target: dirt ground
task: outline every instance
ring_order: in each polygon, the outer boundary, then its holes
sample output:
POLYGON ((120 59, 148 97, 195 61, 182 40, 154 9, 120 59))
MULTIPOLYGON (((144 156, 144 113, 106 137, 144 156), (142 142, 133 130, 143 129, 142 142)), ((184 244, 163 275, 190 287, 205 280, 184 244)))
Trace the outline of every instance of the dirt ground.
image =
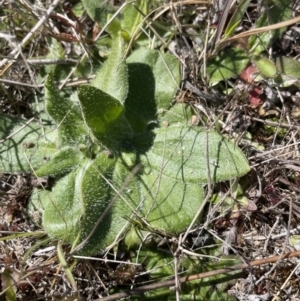
MULTIPOLYGON (((232 137, 242 150, 251 165, 251 172, 240 181, 248 184, 244 194, 248 200, 247 204, 235 204, 227 214, 221 217, 212 203, 206 208, 207 216, 212 216, 208 232, 222 242, 224 254, 233 254, 241 259, 243 273, 236 279, 229 282, 225 291, 239 300, 299 300, 299 275, 300 225, 300 151, 299 147, 300 113, 300 80, 288 87, 281 87, 271 80, 249 82, 246 74, 225 80, 212 87, 200 74, 206 61, 203 57, 203 50, 197 48, 204 42, 207 47, 205 55, 209 55, 209 42, 198 40, 194 37, 197 28, 190 25, 209 20, 212 28, 216 27, 225 8, 219 0, 214 6, 197 0, 179 2, 165 11, 159 18, 176 25, 176 31, 167 51, 174 53, 182 63, 182 83, 176 97, 177 101, 190 104, 194 110, 194 124, 213 126, 218 120, 223 134, 232 137), (251 261, 264 260, 251 267, 251 261), (287 258, 285 254, 295 252, 287 258)), ((51 179, 36 179, 33 174, 17 173, 1 173, 0 178, 0 275, 0 300, 117 300, 125 296, 109 294, 110 289, 118 286, 126 291, 149 283, 149 276, 142 266, 128 265, 130 254, 123 250, 97 255, 97 260, 65 258, 68 265, 73 267, 72 274, 76 283, 71 282, 57 253, 57 242, 48 238, 40 224, 40 214, 28 212, 27 205, 34 187, 52 185, 51 179)), ((42 31, 22 46, 22 52, 15 61, 10 59, 10 55, 22 39, 43 16, 43 8, 48 8, 50 3, 46 1, 33 3, 1 0, 0 5, 1 19, 6 25, 0 29, 0 114, 18 116, 26 120, 32 118, 32 109, 35 103, 43 94, 43 83, 40 79, 43 66, 32 60, 47 53, 49 27, 46 19, 42 31)), ((284 32, 267 51, 270 55, 281 54, 291 58, 298 58, 300 54, 300 22, 289 24, 284 32)), ((266 1, 251 1, 236 34, 250 30, 267 6, 266 1)), ((64 63, 74 65, 74 57, 83 50, 74 42, 57 39, 69 56, 64 63)), ((91 32, 96 24, 86 15, 79 20, 85 32, 91 32)), ((193 251, 192 246, 197 238, 197 229, 203 229, 201 224, 195 226, 190 234, 187 249, 193 251)), ((290 2, 293 9, 293 18, 300 16, 300 2, 295 0, 290 2)), ((230 190, 228 183, 220 183, 214 187, 214 192, 226 192, 230 190)), ((157 11, 156 15, 170 4, 165 2, 157 11)), ((77 85, 76 79, 69 78, 66 83, 77 85)), ((169 280, 164 279, 145 289, 154 289, 158 283, 169 280)), ((68 254, 69 246, 62 245, 64 254, 68 254)), ((113 6, 120 7, 119 1, 110 1, 113 6)), ((63 24, 58 28, 63 32, 68 25, 63 24)), ((72 8, 78 1, 68 1, 72 8)), ((62 6, 58 5, 56 11, 61 12, 62 6)), ((80 80, 88 82, 87 78, 80 80)))

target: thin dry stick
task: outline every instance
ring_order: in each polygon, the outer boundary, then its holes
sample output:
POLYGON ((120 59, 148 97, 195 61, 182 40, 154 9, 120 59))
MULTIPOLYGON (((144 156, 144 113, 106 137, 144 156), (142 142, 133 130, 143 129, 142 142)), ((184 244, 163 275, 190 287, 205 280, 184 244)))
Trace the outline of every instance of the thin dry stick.
POLYGON ((77 255, 72 255, 72 258, 86 260, 90 260, 99 261, 107 263, 110 262, 115 263, 122 264, 126 263, 126 265, 140 266, 142 265, 138 263, 128 262, 129 261, 123 262, 125 261, 112 260, 105 258, 101 258, 85 256, 77 255))
MULTIPOLYGON (((278 162, 280 159, 280 157, 283 157, 288 155, 295 152, 293 151, 295 150, 288 152, 280 154, 274 154, 274 156, 258 163, 256 164, 254 164, 250 167, 254 167, 259 166, 268 162, 274 160, 278 162)), ((292 169, 293 169, 292 165, 290 165, 289 168, 292 169)), ((284 159, 281 159, 281 161, 284 161, 284 159)), ((300 144, 300 142, 298 143, 296 144, 300 144)), ((289 146, 284 147, 286 148, 289 146)), ((269 173, 272 172, 271 170, 269 173)), ((247 159, 250 160, 250 158, 247 159)), ((294 145, 293 143, 292 145, 294 145)))
MULTIPOLYGON (((229 273, 235 271, 241 270, 260 265, 275 262, 286 259, 292 258, 300 255, 300 251, 292 252, 277 256, 269 257, 264 259, 260 259, 252 261, 247 264, 238 264, 230 267, 217 270, 213 271, 206 272, 184 277, 179 278, 180 283, 183 283, 199 279, 210 277, 217 275, 229 273)), ((169 287, 174 286, 174 279, 163 281, 155 283, 139 287, 127 292, 119 293, 106 297, 94 300, 95 301, 110 301, 117 300, 131 296, 141 294, 151 290, 153 290, 165 287, 169 287)))
MULTIPOLYGON (((268 151, 263 152, 259 154, 257 154, 248 158, 248 160, 250 160, 255 159, 260 157, 264 157, 268 155, 272 155, 273 155, 273 153, 276 158, 274 159, 278 159, 278 155, 276 154, 275 153, 275 152, 279 152, 279 151, 284 149, 288 147, 288 146, 282 146, 284 147, 279 147, 275 149, 268 151)), ((298 145, 300 144, 300 141, 299 141, 296 143, 290 144, 289 146, 298 145)))
MULTIPOLYGON (((224 246, 228 247, 235 253, 233 254, 239 255, 238 251, 231 245, 229 245, 226 241, 216 234, 214 233, 215 232, 209 229, 206 229, 209 233, 217 239, 217 240, 222 242, 224 246)), ((241 260, 245 263, 246 263, 246 260, 244 258, 240 256, 241 260)))
POLYGON ((42 88, 44 87, 44 84, 36 85, 26 83, 15 81, 3 79, 0 79, 0 83, 2 83, 15 86, 20 86, 27 87, 35 89, 42 88))
POLYGON ((112 16, 108 21, 102 28, 101 30, 97 35, 95 39, 96 42, 103 33, 104 33, 107 28, 121 12, 125 7, 125 6, 130 4, 136 2, 136 0, 131 0, 133 1, 129 1, 122 4, 118 9, 112 16))
MULTIPOLYGON (((280 238, 287 235, 287 234, 285 231, 284 233, 276 234, 272 236, 271 237, 272 240, 274 240, 278 238, 280 238)), ((297 228, 295 228, 291 230, 290 229, 290 234, 295 235, 296 233, 296 235, 298 234, 299 236, 300 230, 300 226, 297 226, 297 228)))
POLYGON ((295 267, 286 280, 282 286, 273 298, 272 301, 278 300, 282 300, 280 299, 278 299, 278 297, 280 293, 284 288, 289 281, 291 277, 299 267, 300 266, 300 262, 299 261, 296 267, 295 267))
POLYGON ((213 47, 216 44, 218 44, 220 40, 220 38, 223 32, 223 30, 225 26, 229 12, 230 9, 232 5, 234 0, 227 0, 227 1, 223 10, 222 13, 221 20, 220 18, 219 23, 216 32, 213 43, 213 47))
MULTIPOLYGON (((8 56, 10 56, 13 58, 17 58, 20 52, 21 47, 25 45, 34 35, 46 20, 47 20, 51 13, 55 8, 61 1, 62 0, 54 0, 53 2, 48 9, 45 14, 24 38, 18 45, 18 47, 14 48, 8 56)), ((10 61, 10 59, 4 58, 0 63, 0 68, 4 66, 6 63, 10 61)))
POLYGON ((275 24, 258 28, 255 28, 239 34, 232 37, 224 40, 219 43, 218 46, 222 46, 222 47, 233 41, 235 41, 241 38, 247 37, 255 34, 259 34, 265 32, 277 29, 291 25, 296 24, 294 23, 300 22, 300 16, 297 17, 286 21, 285 21, 275 24))
POLYGON ((290 233, 290 228, 292 216, 292 198, 290 201, 289 216, 287 228, 287 230, 285 242, 284 244, 282 253, 279 258, 278 262, 276 262, 276 264, 265 274, 255 283, 256 285, 258 284, 269 275, 273 272, 279 263, 282 258, 283 258, 285 250, 286 250, 289 239, 290 233))
POLYGON ((145 15, 138 7, 134 5, 135 9, 143 16, 143 20, 139 23, 133 33, 130 41, 129 42, 126 53, 125 52, 124 59, 125 59, 129 51, 132 47, 134 40, 138 38, 138 34, 141 29, 147 36, 149 35, 145 32, 148 28, 149 27, 157 38, 161 41, 164 46, 165 47, 166 47, 166 43, 163 39, 155 29, 152 25, 153 22, 147 20, 156 10, 151 11, 148 15, 145 16, 145 15), (146 23, 146 27, 145 29, 142 27, 144 23, 146 23))
POLYGON ((16 39, 15 36, 4 34, 0 33, 0 38, 3 38, 7 40, 11 47, 16 48, 18 48, 20 54, 22 58, 24 63, 26 66, 28 70, 28 72, 32 82, 36 85, 36 83, 33 72, 28 63, 22 51, 22 50, 18 44, 16 39))
POLYGON ((180 301, 180 284, 178 275, 179 263, 179 258, 176 256, 174 260, 174 266, 175 282, 176 299, 176 301, 180 301))
MULTIPOLYGON (((67 83, 66 82, 65 87, 69 87, 76 86, 82 84, 86 84, 90 82, 91 80, 95 78, 95 76, 93 75, 91 76, 87 76, 84 78, 77 78, 69 79, 67 83)), ((33 85, 17 81, 15 81, 4 79, 0 79, 0 82, 10 85, 15 85, 29 87, 37 89, 38 88, 44 88, 44 84, 33 85)), ((60 85, 63 81, 55 81, 56 85, 60 85)))
MULTIPOLYGON (((203 4, 210 5, 209 1, 203 0, 187 0, 185 1, 171 2, 170 4, 166 4, 153 10, 147 15, 146 16, 140 11, 141 15, 143 15, 144 17, 140 24, 136 29, 132 36, 133 36, 128 45, 126 53, 124 57, 126 57, 127 54, 134 40, 134 38, 138 32, 142 24, 147 23, 146 27, 144 28, 146 29, 149 27, 154 33, 162 42, 165 46, 165 42, 161 40, 160 36, 152 26, 151 24, 168 10, 172 10, 173 7, 177 6, 181 6, 191 4, 203 4), (160 12, 155 15, 152 21, 147 21, 148 18, 157 11, 161 9, 163 7, 164 7, 160 12)), ((111 22, 112 18, 108 21, 111 22)), ((139 10, 137 7, 135 9, 139 10)), ((180 28, 180 23, 179 26, 180 28)))
MULTIPOLYGON (((284 109, 285 107, 286 115, 285 113, 286 121, 287 119, 289 125, 291 125, 291 120, 287 109, 286 108, 286 104, 285 106, 284 100, 281 93, 278 88, 277 86, 276 89, 276 90, 283 106, 284 109)), ((295 144, 297 142, 296 133, 293 134, 291 138, 295 144)), ((295 151, 298 157, 299 157, 299 149, 296 145, 295 147, 295 151)), ((278 127, 276 130, 276 134, 279 129, 278 127)))
MULTIPOLYGON (((247 120, 255 121, 268 125, 276 127, 286 128, 287 129, 291 129, 300 130, 300 126, 295 125, 291 124, 284 123, 280 123, 268 120, 258 118, 254 117, 251 117, 243 115, 241 116, 246 117, 249 119, 247 120)), ((222 110, 218 110, 219 113, 220 111, 220 115, 224 113, 228 114, 232 113, 230 111, 226 111, 227 107, 226 108, 222 110)), ((196 94, 198 94, 193 91, 192 92, 196 94)), ((189 89, 188 86, 187 89, 189 89)))
POLYGON ((270 240, 272 236, 271 236, 274 231, 278 225, 280 218, 280 216, 276 216, 276 220, 271 229, 266 240, 264 245, 263 252, 266 253, 269 242, 269 240, 270 240))
POLYGON ((259 118, 251 117, 251 120, 263 123, 264 124, 271 125, 269 126, 279 127, 283 128, 290 129, 300 130, 300 126, 290 124, 274 122, 272 121, 260 119, 259 118))
MULTIPOLYGON (((279 90, 277 88, 277 93, 280 100, 281 100, 282 108, 279 120, 279 122, 281 125, 284 121, 285 116, 286 118, 286 106, 284 102, 284 100, 279 90)), ((276 142, 277 136, 280 128, 277 126, 273 137, 273 141, 271 147, 272 148, 274 148, 276 144, 276 142)))
MULTIPOLYGON (((207 67, 206 69, 207 63, 207 52, 209 41, 210 25, 211 27, 210 20, 208 20, 208 22, 206 30, 206 34, 205 39, 204 48, 199 58, 198 57, 198 61, 199 63, 201 59, 203 56, 203 75, 204 79, 207 79, 207 67)), ((214 40, 214 37, 213 38, 214 40)))
POLYGON ((16 131, 9 135, 5 138, 0 140, 0 143, 2 143, 7 140, 11 138, 22 130, 36 118, 34 117, 32 117, 32 118, 28 120, 25 124, 16 130, 16 131))

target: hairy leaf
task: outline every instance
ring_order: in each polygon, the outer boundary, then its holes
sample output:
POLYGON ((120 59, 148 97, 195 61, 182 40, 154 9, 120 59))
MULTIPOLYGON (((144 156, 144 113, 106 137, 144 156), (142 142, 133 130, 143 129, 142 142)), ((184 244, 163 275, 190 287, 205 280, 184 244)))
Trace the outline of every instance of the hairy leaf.
POLYGON ((128 92, 128 83, 127 68, 124 57, 124 43, 123 39, 120 34, 113 42, 112 49, 110 54, 108 58, 102 67, 97 73, 95 79, 92 81, 92 85, 115 98, 120 101, 120 104, 124 102, 128 92))
MULTIPOLYGON (((73 171, 66 177, 59 181, 49 196, 49 203, 45 209, 44 220, 45 227, 50 234, 61 239, 65 234, 67 240, 74 239, 76 230, 78 234, 76 245, 80 245, 79 254, 93 254, 104 249, 115 240, 127 224, 127 219, 140 221, 145 228, 149 227, 161 232, 173 234, 184 231, 189 225, 202 202, 204 197, 202 185, 207 183, 206 158, 206 134, 204 130, 181 125, 155 129, 156 136, 152 148, 144 154, 124 153, 119 157, 111 158, 105 153, 100 153, 95 160, 91 161, 85 166, 73 171), (144 164, 142 168, 136 169, 140 161, 144 164)), ((243 154, 234 144, 212 130, 208 135, 209 160, 212 183, 241 176, 248 172, 250 168, 243 154)), ((127 243, 132 246, 135 242, 127 238, 127 243)))
POLYGON ((109 23, 106 29, 106 32, 108 32, 112 39, 112 40, 117 39, 118 39, 121 29, 121 24, 120 20, 117 19, 117 17, 113 18, 113 15, 109 14, 107 16, 107 22, 109 23))
POLYGON ((80 238, 78 242, 80 243, 87 238, 87 243, 79 249, 79 253, 86 254, 94 254, 104 249, 112 243, 116 237, 117 233, 121 230, 125 223, 125 221, 120 215, 116 215, 114 211, 115 204, 112 204, 113 208, 109 211, 109 206, 115 193, 114 190, 114 184, 112 181, 112 177, 116 163, 116 159, 108 157, 106 153, 102 153, 87 167, 80 185, 80 196, 83 207, 82 216, 80 226, 80 238), (95 226, 95 232, 92 231, 95 226), (87 237, 92 234, 90 238, 87 237))
MULTIPOLYGON (((141 205, 139 211, 139 216, 154 228, 165 233, 169 233, 173 234, 182 232, 187 228, 201 204, 204 198, 203 190, 201 185, 178 179, 174 180, 174 178, 164 173, 164 170, 160 171, 153 169, 146 168, 144 173, 140 176, 140 193, 141 205)), ((177 165, 175 172, 180 173, 184 172, 185 167, 181 165, 177 165)))
MULTIPOLYGON (((85 233, 86 237, 96 223, 95 218, 98 219, 112 199, 112 195, 116 195, 114 202, 98 226, 86 247, 79 252, 95 252, 98 248, 103 249, 112 242, 126 224, 125 216, 134 220, 140 220, 144 226, 148 226, 165 233, 177 233, 185 230, 191 222, 203 199, 203 190, 201 184, 207 183, 206 160, 205 146, 206 142, 206 134, 204 130, 192 129, 186 126, 175 126, 156 130, 156 138, 152 149, 142 156, 143 169, 136 173, 131 173, 139 158, 125 153, 118 159, 114 169, 110 169, 108 174, 104 169, 108 164, 102 161, 112 160, 101 155, 89 168, 83 178, 82 191, 83 203, 85 207, 86 217, 82 217, 82 225, 87 224, 85 233), (96 207, 98 215, 92 218, 93 212, 96 207)), ((208 136, 209 158, 212 182, 222 181, 241 176, 249 171, 249 166, 243 154, 234 144, 215 132, 210 132, 208 136)), ((131 245, 135 243, 127 239, 127 243, 131 245)))
POLYGON ((33 122, 29 123, 17 118, 4 115, 0 115, 0 139, 4 139, 0 144, 0 160, 1 158, 0 169, 1 172, 10 172, 33 171, 47 162, 57 150, 56 146, 54 142, 57 136, 57 131, 52 131, 48 136, 47 134, 48 140, 44 139, 42 125, 39 125, 33 122))
MULTIPOLYGON (((181 300, 190 300, 213 301, 217 300, 222 301, 232 301, 236 300, 235 298, 227 295, 227 291, 228 281, 241 277, 240 271, 233 270, 232 272, 225 274, 221 274, 213 276, 208 276, 204 278, 181 283, 181 288, 179 294, 181 300)), ((160 251, 156 249, 147 249, 141 248, 133 255, 134 262, 138 262, 142 264, 149 273, 151 279, 162 279, 162 277, 174 276, 174 270, 175 266, 174 261, 174 257, 166 252, 160 251)), ((185 257, 180 260, 180 265, 181 277, 183 276, 211 271, 226 267, 229 269, 234 265, 240 263, 239 259, 233 256, 225 256, 218 261, 211 264, 202 259, 185 257)), ((139 296, 132 296, 130 300, 163 300, 161 301, 177 300, 176 293, 168 288, 159 288, 161 289, 150 290, 145 293, 142 298, 139 296)))
POLYGON ((269 78, 273 78, 276 76, 277 72, 277 70, 275 64, 270 60, 269 59, 262 56, 253 56, 251 60, 252 60, 252 62, 258 69, 262 75, 263 76, 269 78))
MULTIPOLYGON (((46 64, 41 71, 41 76, 45 71, 45 75, 48 74, 52 73, 55 80, 64 80, 68 75, 71 70, 71 66, 65 65, 56 64, 52 64, 48 65, 46 64)), ((58 59, 62 59, 62 60, 66 58, 66 53, 64 47, 63 47, 61 42, 54 38, 51 38, 49 44, 48 48, 48 52, 45 58, 46 59, 52 59, 56 60, 58 59)), ((41 78, 37 77, 40 79, 40 84, 44 83, 44 81, 41 82, 41 78)), ((44 76, 41 77, 44 78, 44 76)))
POLYGON ((43 224, 45 229, 50 236, 60 239, 68 243, 74 243, 78 238, 79 225, 82 215, 83 206, 80 200, 80 193, 79 189, 80 185, 87 161, 85 161, 80 168, 72 170, 70 173, 58 181, 51 191, 47 191, 43 192, 40 202, 44 205, 46 204, 43 216, 43 224))
POLYGON ((46 81, 45 86, 45 91, 46 109, 48 113, 51 117, 57 124, 59 133, 60 143, 65 144, 65 143, 72 144, 79 143, 83 141, 88 134, 87 129, 85 125, 78 107, 75 103, 61 97, 56 87, 54 82, 53 75, 49 74, 46 81))
POLYGON ((209 83, 212 84, 217 83, 220 81, 228 79, 232 77, 237 77, 246 67, 249 61, 249 58, 247 54, 244 50, 236 48, 227 48, 218 53, 214 58, 210 59, 207 63, 207 74, 209 78, 209 83))
POLYGON ((79 98, 83 116, 88 127, 99 142, 110 149, 118 149, 121 147, 122 141, 127 140, 131 138, 132 132, 130 126, 124 116, 124 107, 118 100, 106 93, 92 86, 82 85, 79 89, 79 98))
POLYGON ((236 145, 214 131, 208 131, 207 140, 205 130, 200 128, 183 126, 172 126, 170 127, 155 129, 156 136, 153 147, 146 155, 147 161, 153 169, 177 181, 193 183, 207 183, 206 144, 208 138, 208 150, 210 173, 212 182, 218 182, 242 176, 250 170, 247 160, 241 151, 236 145))
POLYGON ((148 6, 149 0, 141 0, 134 3, 128 3, 125 7, 123 11, 122 28, 124 30, 128 33, 131 38, 136 34, 144 18, 148 13, 148 6))
POLYGON ((174 105, 168 110, 161 110, 161 112, 159 112, 159 118, 160 124, 165 125, 176 124, 187 125, 191 125, 192 123, 192 118, 194 113, 193 109, 190 105, 183 103, 178 103, 174 105))
POLYGON ((116 163, 113 159, 109 159, 104 155, 100 155, 89 167, 84 175, 81 187, 82 202, 84 207, 81 226, 82 234, 80 242, 85 239, 96 225, 95 231, 86 244, 79 252, 85 254, 91 254, 104 249, 114 241, 128 222, 125 218, 140 219, 152 227, 160 231, 170 233, 176 233, 184 230, 189 224, 200 204, 203 197, 203 191, 201 185, 189 184, 174 180, 161 175, 155 171, 148 173, 141 170, 137 173, 133 171, 135 164, 134 156, 127 154, 123 154, 116 163), (102 214, 105 214, 101 218, 98 225, 96 224, 102 214))
POLYGON ((65 147, 55 154, 50 161, 45 164, 36 171, 36 174, 38 177, 62 175, 70 171, 78 166, 81 162, 84 157, 83 153, 79 151, 80 150, 72 147, 65 147))
POLYGON ((135 132, 140 132, 144 131, 148 124, 157 120, 157 112, 162 109, 166 110, 169 108, 173 98, 178 88, 180 76, 179 67, 179 62, 175 57, 168 54, 162 54, 156 51, 142 48, 130 54, 132 55, 127 59, 129 76, 129 92, 125 104, 125 114, 132 127, 135 132))
POLYGON ((107 0, 100 0, 96 1, 86 0, 82 0, 82 3, 89 16, 90 16, 92 20, 98 23, 102 26, 104 26, 107 20, 107 14, 116 12, 115 11, 115 9, 112 5, 111 6, 107 0))
POLYGON ((300 63, 298 60, 283 56, 281 56, 275 58, 276 67, 280 70, 279 71, 287 75, 295 77, 299 79, 300 79, 300 63))

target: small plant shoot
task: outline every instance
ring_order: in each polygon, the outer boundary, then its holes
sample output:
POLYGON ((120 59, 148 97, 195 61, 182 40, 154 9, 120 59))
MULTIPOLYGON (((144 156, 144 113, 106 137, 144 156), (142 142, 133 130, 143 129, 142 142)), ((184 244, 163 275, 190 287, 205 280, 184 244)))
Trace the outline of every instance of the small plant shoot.
POLYGON ((41 300, 50 297, 63 300, 177 300, 225 301, 278 298, 284 300, 298 293, 296 266, 292 259, 299 255, 300 243, 297 226, 300 216, 299 188, 300 54, 300 6, 297 0, 180 1, 160 0, 126 0, 122 1, 94 0, 68 1, 47 1, 4 1, 0 9, 0 47, 2 56, 0 60, 1 111, 0 116, 0 237, 4 268, 0 280, 2 300, 41 300), (276 279, 276 285, 270 286, 270 279, 276 279), (282 247, 283 253, 277 255, 276 250, 282 247), (271 270, 266 267, 276 262, 271 270))
MULTIPOLYGON (((123 59, 125 51, 123 38, 120 34, 114 41, 110 56, 99 71, 91 85, 81 85, 78 90, 78 102, 63 98, 57 89, 52 74, 48 75, 45 86, 46 111, 51 119, 42 124, 18 122, 8 117, 1 117, 2 139, 10 137, 1 144, 1 171, 9 172, 32 171, 36 177, 50 176, 55 178, 55 185, 49 190, 36 190, 33 194, 30 206, 43 212, 42 224, 45 230, 52 237, 71 244, 77 254, 91 255, 104 250, 116 240, 121 239, 129 228, 135 226, 128 220, 137 221, 143 227, 166 233, 174 234, 182 232, 188 227, 204 198, 203 188, 207 182, 206 147, 208 143, 209 161, 215 163, 210 166, 211 181, 218 182, 239 177, 247 173, 250 168, 240 149, 232 142, 215 131, 209 131, 208 136, 203 128, 189 126, 180 117, 176 119, 167 114, 158 114, 159 111, 168 112, 174 110, 172 102, 180 81, 179 63, 175 57, 144 48, 137 49, 125 60, 123 59), (25 148, 30 143, 33 148, 25 148)), ((129 246, 133 244, 129 237, 125 240, 129 246)))

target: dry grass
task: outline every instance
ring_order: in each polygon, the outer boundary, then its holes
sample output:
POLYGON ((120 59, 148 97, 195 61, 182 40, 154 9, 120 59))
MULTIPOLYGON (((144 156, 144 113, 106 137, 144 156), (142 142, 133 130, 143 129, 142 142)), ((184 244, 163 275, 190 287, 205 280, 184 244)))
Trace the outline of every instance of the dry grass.
MULTIPOLYGON (((212 127, 218 120, 224 134, 232 136, 243 150, 251 165, 251 172, 242 179, 247 189, 244 193, 252 203, 252 207, 236 206, 225 215, 220 214, 221 203, 207 206, 202 223, 185 235, 186 243, 181 245, 181 237, 176 237, 168 243, 175 249, 174 262, 186 253, 195 251, 201 244, 196 242, 208 232, 223 244, 224 254, 235 254, 245 263, 264 258, 278 256, 275 263, 267 262, 245 270, 244 276, 230 284, 229 293, 242 300, 299 300, 299 261, 296 256, 284 260, 284 254, 295 251, 291 243, 291 236, 298 240, 300 212, 300 152, 299 148, 300 110, 300 95, 297 88, 282 89, 268 82, 261 83, 265 91, 272 90, 275 101, 268 99, 260 106, 255 107, 249 103, 247 92, 252 88, 236 78, 225 83, 232 92, 226 95, 208 85, 200 76, 200 69, 204 66, 212 49, 206 36, 202 36, 203 45, 196 39, 197 25, 191 25, 196 17, 213 22, 217 15, 208 13, 211 7, 207 2, 194 0, 163 4, 151 17, 155 20, 161 18, 172 22, 177 28, 176 38, 169 47, 181 61, 184 81, 177 100, 191 104, 195 110, 196 121, 212 127), (251 133, 252 140, 245 139, 245 132, 251 133)), ((0 255, 2 298, 4 290, 12 289, 18 300, 97 300, 108 295, 112 288, 119 287, 127 290, 140 285, 148 284, 149 276, 142 266, 137 266, 130 262, 130 253, 123 251, 100 254, 95 260, 66 257, 68 265, 73 267, 72 273, 76 286, 68 276, 57 255, 56 242, 48 239, 39 223, 39 215, 32 216, 25 209, 33 187, 39 184, 30 174, 1 174, 0 185, 0 255)), ((43 92, 43 82, 37 79, 42 67, 47 63, 76 65, 76 54, 89 56, 90 46, 83 37, 93 30, 94 23, 86 16, 80 19, 83 29, 83 36, 77 36, 80 43, 65 41, 63 33, 75 37, 78 33, 71 27, 63 23, 58 23, 53 14, 62 12, 62 1, 37 1, 33 4, 23 0, 13 1, 1 0, 0 5, 2 11, 1 22, 5 22, 7 31, 1 33, 0 74, 0 109, 3 114, 16 115, 28 120, 32 115, 31 106, 38 101, 43 92), (71 59, 59 61, 37 61, 38 57, 47 53, 49 45, 48 33, 56 36, 71 59), (45 17, 45 10, 52 11, 50 16, 45 17)), ((284 53, 293 58, 300 55, 300 27, 291 23, 288 30, 273 46, 272 52, 284 53)), ((264 5, 264 1, 253 1, 242 24, 241 32, 250 29, 264 5)), ((223 183, 213 188, 215 192, 221 191, 230 196, 230 183, 223 183)), ((77 79, 71 76, 62 84, 68 86, 86 82, 88 78, 77 79)), ((300 15, 300 3, 293 1, 295 19, 300 15)), ((117 300, 122 296, 118 295, 102 300, 117 300)), ((63 246, 64 253, 68 254, 68 246, 63 246)), ((116 1, 110 1, 113 5, 120 6, 116 1)))

